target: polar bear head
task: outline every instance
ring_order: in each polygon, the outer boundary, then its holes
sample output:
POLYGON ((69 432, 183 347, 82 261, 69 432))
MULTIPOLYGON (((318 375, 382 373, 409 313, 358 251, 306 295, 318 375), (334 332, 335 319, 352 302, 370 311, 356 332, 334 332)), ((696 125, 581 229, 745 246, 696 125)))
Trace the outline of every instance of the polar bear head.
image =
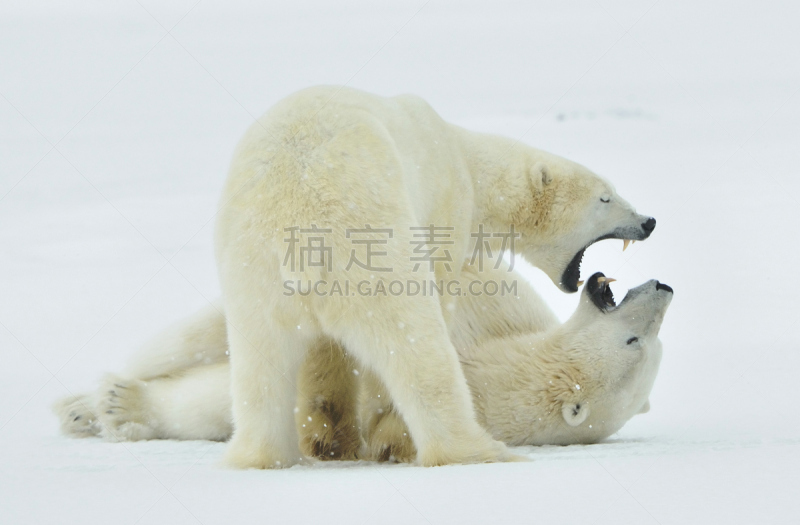
POLYGON ((520 253, 532 264, 540 268, 565 292, 576 292, 580 285, 580 266, 585 250, 595 242, 606 239, 643 240, 649 237, 655 227, 655 218, 638 214, 628 202, 618 195, 610 183, 579 164, 545 152, 536 151, 527 158, 527 196, 519 201, 511 219, 521 234, 520 253))
POLYGON ((556 346, 562 351, 575 384, 562 384, 561 391, 553 392, 560 406, 560 418, 550 426, 549 431, 558 434, 549 442, 582 443, 596 441, 614 433, 632 417, 649 409, 649 397, 661 359, 662 349, 658 333, 673 293, 670 287, 655 280, 651 280, 629 291, 619 305, 615 303, 609 280, 601 273, 596 273, 587 280, 578 309, 569 320, 557 329, 554 339, 556 346))
POLYGON ((649 395, 656 377, 662 354, 658 333, 673 294, 671 287, 653 280, 631 289, 620 303, 616 305, 608 278, 597 272, 587 280, 577 309, 567 322, 545 331, 483 341, 479 351, 460 357, 472 393, 477 416, 495 438, 512 445, 529 445, 594 443, 618 431, 632 416, 649 410, 649 395))

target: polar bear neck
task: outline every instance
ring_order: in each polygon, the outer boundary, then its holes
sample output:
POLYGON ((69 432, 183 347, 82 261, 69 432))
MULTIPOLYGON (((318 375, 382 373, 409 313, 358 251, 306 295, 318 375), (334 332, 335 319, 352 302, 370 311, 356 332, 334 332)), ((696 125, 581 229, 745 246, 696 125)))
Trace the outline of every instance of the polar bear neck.
POLYGON ((472 132, 458 127, 457 132, 463 149, 463 154, 472 182, 474 201, 473 232, 480 226, 497 231, 507 231, 512 223, 518 229, 524 225, 520 223, 532 220, 537 223, 537 218, 527 217, 535 209, 530 170, 537 162, 546 158, 547 154, 506 137, 472 132))

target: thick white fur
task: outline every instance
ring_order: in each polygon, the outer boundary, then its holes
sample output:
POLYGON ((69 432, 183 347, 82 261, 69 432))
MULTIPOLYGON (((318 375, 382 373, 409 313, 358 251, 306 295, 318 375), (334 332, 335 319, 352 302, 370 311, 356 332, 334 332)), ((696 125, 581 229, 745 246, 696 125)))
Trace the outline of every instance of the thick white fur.
MULTIPOLYGON (((518 297, 466 296, 452 315, 450 332, 469 385, 478 420, 495 438, 512 445, 593 443, 620 429, 633 415, 649 410, 648 398, 662 356, 657 334, 672 293, 657 290, 653 280, 631 291, 618 308, 601 312, 584 292, 577 312, 562 326, 541 299, 514 271, 490 270, 479 272, 467 265, 463 273, 477 280, 517 281, 518 297), (627 344, 634 335, 639 341, 627 344)), ((164 348, 159 360, 170 374, 148 380, 114 377, 107 380, 95 394, 63 401, 59 407, 64 431, 77 436, 102 435, 114 439, 228 439, 233 431, 229 389, 229 368, 224 361, 227 344, 212 347, 195 337, 197 333, 214 334, 216 341, 224 339, 224 314, 214 307, 165 332, 173 336, 182 332, 181 344, 164 348), (224 362, 209 364, 190 359, 202 347, 224 362), (183 370, 174 370, 167 364, 184 359, 190 364, 183 370)), ((357 455, 368 459, 410 461, 417 452, 402 420, 376 379, 362 375, 361 426, 352 418, 340 431, 324 411, 301 411, 296 423, 309 454, 319 457, 353 458, 357 455), (361 428, 368 442, 362 444, 358 436, 341 435, 351 428, 361 428), (336 448, 338 440, 349 441, 336 448)), ((347 400, 337 399, 323 386, 344 384, 357 364, 338 354, 326 369, 340 368, 346 374, 321 380, 309 363, 301 371, 300 393, 347 406, 347 400)), ((132 370, 145 369, 146 363, 133 363, 132 370)), ((148 360, 153 356, 143 351, 138 357, 148 360)), ((317 356, 312 362, 324 362, 324 356, 317 356)))
MULTIPOLYGON (((578 164, 501 137, 473 133, 444 122, 425 102, 414 96, 383 98, 347 88, 321 87, 304 90, 278 103, 247 131, 236 150, 218 214, 216 243, 230 353, 233 435, 226 458, 234 467, 281 468, 303 460, 295 424, 295 407, 313 408, 313 400, 297 400, 295 382, 300 366, 328 341, 340 342, 350 356, 377 375, 408 428, 422 465, 501 460, 512 457, 476 420, 470 393, 448 330, 448 320, 463 299, 433 297, 285 296, 284 280, 357 282, 455 280, 461 276, 462 262, 472 256, 473 231, 507 232, 512 225, 520 235, 514 248, 568 292, 575 289, 560 279, 573 256, 599 237, 624 230, 640 232, 643 219, 604 180, 578 164), (393 229, 393 237, 380 264, 393 268, 392 274, 380 274, 355 266, 346 271, 352 245, 344 231, 364 227, 393 229), (332 252, 330 268, 285 266, 287 228, 329 228, 324 240, 332 252), (411 227, 450 227, 452 264, 415 268, 411 227)), ((299 246, 307 246, 314 235, 299 234, 299 246)), ((502 240, 491 243, 495 254, 502 240)))
POLYGON ((126 376, 145 380, 180 372, 198 365, 208 365, 218 363, 228 363, 227 332, 216 321, 222 313, 224 308, 221 300, 217 300, 181 322, 174 324, 149 343, 132 358, 123 373, 126 376))
MULTIPOLYGON (((380 377, 409 429, 422 465, 493 461, 511 458, 504 445, 492 439, 477 423, 467 385, 446 328, 447 309, 433 296, 285 296, 284 280, 369 282, 451 280, 459 278, 461 262, 471 256, 471 234, 482 226, 493 232, 508 231, 512 224, 521 235, 515 248, 562 286, 561 275, 576 252, 601 235, 617 229, 622 221, 638 228, 642 220, 627 203, 617 197, 609 184, 579 165, 503 138, 472 133, 444 122, 425 102, 414 96, 383 98, 347 88, 321 87, 304 90, 279 102, 247 130, 234 155, 216 226, 217 258, 227 319, 231 361, 234 432, 226 457, 233 467, 281 468, 303 460, 295 425, 296 390, 293 381, 308 351, 323 339, 340 341, 349 353, 380 377), (393 272, 384 276, 355 265, 346 270, 352 248, 345 231, 368 226, 394 230, 383 261, 393 272), (325 239, 331 251, 329 267, 287 267, 287 229, 316 227, 331 230, 325 239), (454 264, 438 264, 433 270, 414 263, 413 227, 452 227, 449 250, 454 264), (612 204, 600 204, 610 196, 612 204)), ((308 246, 317 235, 301 233, 298 246, 308 246)))
POLYGON ((658 282, 653 280, 632 289, 616 309, 600 310, 591 300, 585 288, 578 308, 568 321, 545 332, 516 335, 486 341, 461 353, 461 362, 472 391, 479 421, 497 438, 511 445, 571 444, 596 442, 616 432, 634 415, 648 411, 650 394, 662 355, 662 348, 657 336, 667 308, 672 298, 672 292, 657 288, 658 282))
MULTIPOLYGON (((222 304, 216 302, 186 319, 167 328, 135 355, 122 373, 108 376, 95 393, 63 399, 55 405, 64 433, 78 437, 100 435, 112 439, 128 440, 151 439, 193 439, 228 440, 232 431, 232 425, 226 320, 222 304)), ((467 295, 457 302, 449 323, 452 342, 461 351, 482 341, 511 334, 542 331, 559 323, 554 314, 518 273, 509 272, 505 263, 500 269, 487 268, 482 272, 466 264, 464 268, 466 280, 505 282, 510 286, 516 283, 516 296, 467 295)), ((335 399, 342 390, 351 390, 350 379, 364 383, 362 390, 376 393, 361 395, 362 413, 393 412, 391 401, 374 374, 348 359, 338 345, 328 339, 313 348, 297 379, 301 410, 297 411, 297 426, 304 438, 310 439, 318 428, 334 430, 333 425, 322 427, 326 423, 316 407, 319 398, 338 405, 347 405, 347 400, 335 399), (323 378, 321 369, 327 370, 328 376, 323 378), (352 374, 360 367, 359 375, 352 374)), ((355 399, 349 399, 351 406, 341 408, 355 412, 355 399)), ((334 457, 354 457, 352 451, 334 457)), ((360 439, 356 438, 356 449, 360 448, 360 439)), ((401 435, 408 430, 403 423, 401 435)), ((307 451, 314 452, 314 446, 310 445, 307 451)))
POLYGON ((124 371, 119 374, 109 374, 92 395, 71 396, 57 402, 54 408, 60 419, 63 431, 77 437, 100 435, 112 440, 181 439, 228 440, 231 433, 230 370, 225 319, 221 304, 217 302, 166 329, 135 354, 124 371))

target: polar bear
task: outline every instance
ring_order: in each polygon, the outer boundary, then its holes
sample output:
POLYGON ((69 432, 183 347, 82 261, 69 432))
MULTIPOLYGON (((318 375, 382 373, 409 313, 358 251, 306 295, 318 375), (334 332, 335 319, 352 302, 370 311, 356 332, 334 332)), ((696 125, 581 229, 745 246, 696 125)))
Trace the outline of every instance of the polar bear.
MULTIPOLYGON (((513 272, 477 272, 469 266, 463 271, 487 283, 496 278, 518 283, 518 294, 513 302, 496 296, 469 296, 458 304, 450 334, 469 386, 478 421, 493 437, 510 445, 575 444, 596 442, 619 430, 633 415, 649 410, 649 394, 655 379, 662 351, 657 335, 673 293, 671 287, 652 280, 630 290, 619 306, 615 303, 609 280, 600 272, 587 280, 577 311, 562 325, 538 295, 513 272)), ((59 407, 63 431, 76 436, 103 435, 112 439, 229 439, 233 429, 229 389, 230 373, 226 358, 225 323, 223 314, 213 306, 167 332, 160 340, 163 345, 139 354, 124 378, 111 375, 95 394, 66 400, 59 407), (167 365, 180 367, 168 375, 147 376, 167 365)), ((381 399, 367 393, 361 403, 363 431, 386 430, 393 435, 362 444, 358 457, 381 460, 411 461, 417 453, 405 427, 394 429, 384 424, 381 399)), ((340 438, 331 419, 323 416, 319 421, 303 414, 296 423, 302 437, 313 438, 313 433, 328 432, 331 438, 340 438)), ((316 376, 305 372, 306 382, 316 376)))
POLYGON ((316 87, 292 95, 275 105, 248 130, 235 151, 216 222, 216 255, 222 289, 230 352, 234 432, 225 457, 232 467, 281 468, 304 460, 295 426, 296 391, 293 379, 309 351, 328 339, 340 342, 357 361, 377 374, 408 427, 422 465, 510 460, 509 452, 477 423, 466 382, 448 333, 446 321, 458 300, 426 294, 319 293, 318 284, 368 283, 367 289, 383 288, 392 281, 422 285, 434 281, 458 281, 463 261, 477 251, 505 249, 520 254, 547 273, 565 292, 577 291, 582 250, 597 239, 615 237, 637 240, 648 237, 656 220, 637 214, 604 180, 579 165, 504 138, 472 133, 444 122, 424 101, 412 96, 384 98, 348 88, 316 87), (369 242, 380 246, 379 272, 369 263, 354 263, 353 253, 369 256, 369 242), (315 293, 286 295, 286 282, 308 283, 315 293), (502 245, 497 231, 520 235, 514 246, 502 245), (353 231, 366 243, 354 249, 353 231), (493 232, 489 238, 475 237, 482 232, 493 232))

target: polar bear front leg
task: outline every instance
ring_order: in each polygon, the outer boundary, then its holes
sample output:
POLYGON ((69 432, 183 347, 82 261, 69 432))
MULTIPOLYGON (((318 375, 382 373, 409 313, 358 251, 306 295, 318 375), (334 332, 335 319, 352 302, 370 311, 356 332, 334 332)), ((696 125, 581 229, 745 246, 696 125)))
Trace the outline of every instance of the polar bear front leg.
POLYGON ((400 414, 396 411, 384 386, 373 372, 368 371, 362 375, 361 383, 360 407, 361 421, 365 442, 364 459, 380 461, 412 462, 416 456, 416 449, 411 439, 410 433, 400 414))
POLYGON ((232 407, 234 431, 226 456, 227 464, 239 468, 286 468, 304 460, 299 448, 295 419, 297 373, 310 345, 318 338, 310 323, 298 313, 292 316, 293 321, 291 327, 281 322, 278 314, 257 303, 252 305, 240 300, 236 307, 228 309, 228 329, 230 348, 232 407))
POLYGON ((355 460, 361 446, 360 426, 356 411, 358 370, 354 361, 338 343, 328 338, 322 338, 316 345, 312 346, 298 374, 297 428, 300 434, 301 451, 308 456, 324 460, 355 460))
POLYGON ((422 465, 430 466, 454 463, 469 463, 499 461, 513 459, 504 445, 492 439, 476 422, 469 391, 454 348, 449 339, 437 298, 432 297, 352 297, 345 299, 346 305, 329 307, 330 313, 320 317, 323 329, 343 342, 345 347, 361 362, 375 371, 387 388, 393 402, 407 424, 419 452, 417 458, 422 465))

